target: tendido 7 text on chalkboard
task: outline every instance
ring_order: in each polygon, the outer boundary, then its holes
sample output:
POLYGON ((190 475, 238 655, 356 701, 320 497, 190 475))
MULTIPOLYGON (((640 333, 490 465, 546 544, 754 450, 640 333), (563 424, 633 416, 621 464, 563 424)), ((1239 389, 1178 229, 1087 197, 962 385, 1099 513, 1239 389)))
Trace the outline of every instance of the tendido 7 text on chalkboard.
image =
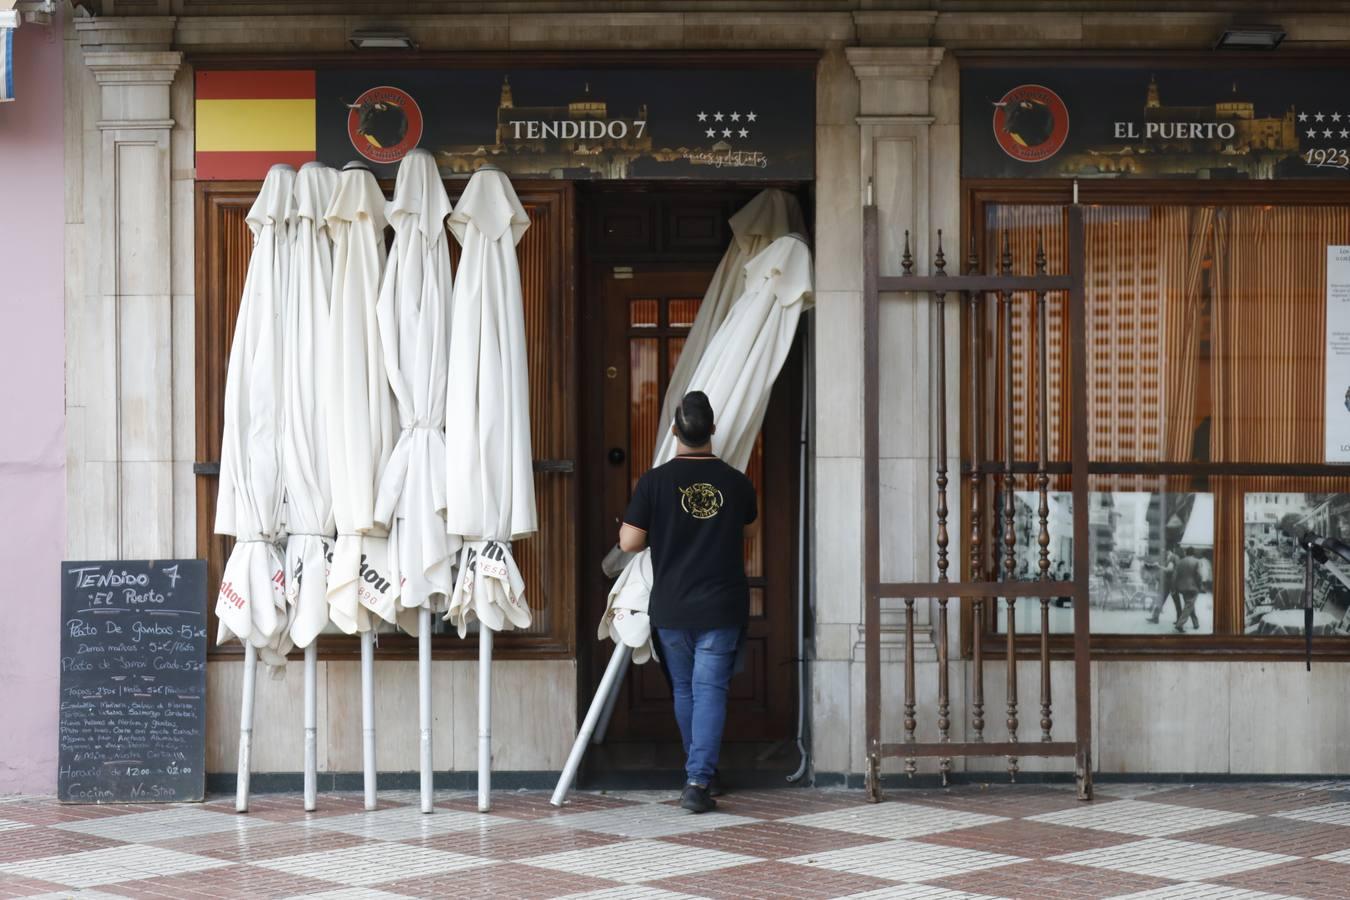
POLYGON ((62 802, 83 803, 195 801, 203 799, 205 758, 204 733, 207 629, 204 561, 198 560, 63 562, 61 569, 62 603, 58 797, 62 802))

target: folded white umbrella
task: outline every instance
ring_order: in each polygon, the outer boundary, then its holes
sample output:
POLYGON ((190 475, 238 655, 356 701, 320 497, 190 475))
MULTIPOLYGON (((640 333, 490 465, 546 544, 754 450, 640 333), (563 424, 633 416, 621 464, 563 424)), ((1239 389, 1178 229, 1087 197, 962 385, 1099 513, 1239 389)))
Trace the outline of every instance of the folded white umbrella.
POLYGON ((327 343, 329 336, 329 298, 332 282, 332 249, 325 213, 337 186, 338 172, 319 163, 306 163, 296 177, 290 215, 291 261, 282 325, 285 354, 282 371, 285 418, 282 433, 282 459, 288 539, 286 545, 286 593, 291 615, 290 636, 296 647, 307 648, 328 623, 327 570, 334 529, 325 411, 327 398, 321 386, 332 365, 327 343))
POLYGON ((337 535, 327 586, 330 619, 346 633, 371 631, 377 624, 376 618, 396 622, 398 587, 387 565, 387 531, 375 521, 375 491, 396 442, 397 427, 378 330, 376 311, 384 258, 385 200, 370 170, 349 164, 342 173, 325 217, 333 239, 333 279, 329 318, 329 347, 333 356, 327 377, 327 421, 329 464, 337 535))
POLYGON ((325 413, 327 394, 321 385, 331 367, 328 314, 332 277, 332 249, 325 214, 337 186, 338 172, 317 162, 305 163, 296 177, 288 217, 291 248, 290 271, 282 314, 283 363, 282 370, 283 394, 282 467, 288 537, 284 554, 290 639, 304 650, 304 799, 306 811, 317 806, 317 648, 314 642, 329 621, 326 594, 328 559, 332 551, 334 530, 325 413))
POLYGON ((745 287, 745 265, 778 238, 791 233, 805 233, 804 221, 797 198, 781 189, 770 188, 762 191, 729 219, 733 239, 713 275, 669 381, 660 418, 667 432, 676 407, 687 391, 690 379, 705 354, 708 345, 745 287))
POLYGON ((277 543, 284 538, 280 441, 282 415, 280 318, 288 274, 289 247, 285 222, 296 172, 290 166, 279 165, 271 168, 246 219, 254 239, 227 369, 219 485, 215 532, 235 536, 236 542, 225 567, 216 606, 219 623, 218 642, 236 637, 255 649, 269 664, 282 665, 288 648, 283 561, 277 543))
POLYGON ((464 636, 470 619, 479 619, 479 810, 490 810, 491 746, 491 659, 493 631, 511 627, 528 627, 530 618, 523 582, 511 554, 511 541, 537 531, 529 415, 529 398, 522 290, 515 246, 529 224, 528 216, 505 174, 487 167, 472 175, 449 223, 463 250, 454 290, 446 414, 447 531, 463 540, 459 579, 446 614, 464 636))
MULTIPOLYGON (((761 426, 774 382, 792 346, 801 313, 810 305, 813 280, 810 250, 800 236, 793 234, 778 238, 745 266, 746 287, 704 353, 689 382, 689 389, 706 392, 716 417, 717 430, 712 441, 715 454, 742 472, 747 467, 761 426)), ((650 551, 645 551, 630 560, 612 590, 597 635, 633 648, 633 661, 642 663, 651 657, 650 625, 647 616, 651 584, 650 551)), ((656 453, 657 465, 672 459, 677 448, 676 438, 667 430, 656 453)))
POLYGON ((380 340, 389 382, 397 401, 400 434, 379 486, 374 519, 389 530, 389 566, 392 580, 401 586, 399 605, 405 609, 443 610, 452 589, 453 553, 460 541, 446 532, 446 466, 445 425, 452 279, 445 220, 452 210, 432 153, 414 148, 400 163, 393 199, 385 209, 396 236, 384 275, 377 310, 380 340))

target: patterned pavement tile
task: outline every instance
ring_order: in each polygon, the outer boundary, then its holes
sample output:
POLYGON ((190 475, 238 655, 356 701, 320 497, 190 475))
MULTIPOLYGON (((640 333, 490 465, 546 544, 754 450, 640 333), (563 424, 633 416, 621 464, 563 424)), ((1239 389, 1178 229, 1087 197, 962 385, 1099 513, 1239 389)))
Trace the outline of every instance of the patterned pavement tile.
POLYGON ((0 802, 0 819, 35 825, 56 825, 62 823, 124 816, 142 812, 150 812, 167 808, 177 808, 150 804, 131 804, 119 805, 101 804, 79 805, 61 804, 50 798, 33 798, 26 797, 0 802))
POLYGON ((1251 818, 1248 814, 1170 805, 1136 800, 1123 800, 1118 802, 1103 804, 1084 804, 1077 809, 1028 817, 1033 821, 1079 828, 1087 828, 1146 837, 1159 837, 1226 824, 1251 818))
POLYGON ((664 840, 686 846, 723 850, 768 859, 775 859, 863 844, 883 842, 883 838, 819 828, 780 821, 766 821, 748 825, 736 825, 711 831, 672 836, 664 840))
MULTIPOLYGON (((406 900, 407 896, 369 887, 348 887, 338 889, 290 896, 287 900, 344 900, 406 900)), ((76 900, 84 900, 82 896, 76 900)))
MULTIPOLYGON (((894 791, 887 795, 889 800, 968 812, 1016 818, 1081 808, 1088 804, 1079 800, 1074 790, 1042 785, 968 785, 938 790, 894 791)), ((1115 798, 1099 796, 1095 803, 1104 805, 1115 798)))
MULTIPOLYGON (((79 900, 124 900, 118 895, 92 889, 90 890, 80 890, 76 895, 67 890, 38 894, 25 894, 26 900, 69 900, 73 897, 79 900)), ((0 896, 11 896, 4 893, 3 883, 0 883, 0 896)))
POLYGON ((101 886, 155 876, 197 872, 229 865, 222 861, 144 845, 125 844, 101 849, 40 858, 0 866, 0 876, 7 874, 49 882, 58 885, 77 888, 101 886))
POLYGON ((1111 846, 1133 840, 1128 836, 1109 832, 1047 824, 1028 820, 1010 820, 986 825, 918 837, 917 841, 948 846, 982 850, 1029 858, 1040 859, 1065 853, 1111 846))
POLYGON ((739 824, 752 824, 758 820, 723 813, 696 815, 678 807, 664 804, 643 804, 623 808, 582 813, 545 820, 550 826, 582 829, 632 838, 655 838, 700 831, 711 830, 739 824))
POLYGON ((1201 784, 1174 788, 1149 795, 1149 801, 1168 804, 1262 815, 1270 815, 1285 811, 1294 811, 1327 802, 1319 792, 1296 787, 1255 784, 1201 784))
POLYGON ((846 900, 1008 900, 1008 898, 997 896, 972 894, 932 885, 918 884, 896 884, 888 887, 856 894, 847 895, 846 900))
MULTIPOLYGON (((283 823, 301 822, 319 818, 349 814, 364 811, 364 797, 359 794, 326 793, 316 796, 316 809, 312 812, 306 812, 297 795, 252 795, 249 802, 248 818, 283 823)), ((236 815, 233 796, 210 800, 202 806, 208 810, 230 815, 236 815)), ((387 798, 381 796, 379 808, 391 808, 402 804, 394 804, 387 798)))
POLYGON ((1102 784, 1094 784, 1094 799, 1138 799, 1166 792, 1177 788, 1175 784, 1138 782, 1109 782, 1102 784))
POLYGON ((423 838, 448 832, 475 831, 518 821, 492 814, 445 809, 428 814, 423 814, 417 806, 400 806, 374 811, 320 819, 308 823, 310 828, 329 831, 335 831, 375 840, 400 841, 423 838))
POLYGON ((1328 804, 1308 805, 1302 809, 1288 810, 1274 814, 1280 817, 1301 821, 1319 822, 1326 824, 1350 826, 1350 802, 1337 802, 1328 804))
POLYGON ((1312 857, 1350 849, 1350 827, 1295 820, 1270 816, 1262 816, 1230 824, 1186 833, 1185 840, 1189 842, 1207 843, 1297 856, 1312 857))
POLYGON ((64 890, 62 885, 47 881, 0 873, 0 898, 28 898, 41 895, 55 895, 62 898, 68 898, 72 896, 68 890, 64 890))
POLYGON ((267 859, 358 846, 364 841, 361 837, 341 832, 324 830, 296 825, 281 825, 272 828, 244 830, 155 842, 156 846, 239 863, 255 862, 267 859))
POLYGON ((908 838, 1005 821, 1002 817, 893 802, 887 802, 846 808, 783 820, 791 823, 894 839, 908 838))
MULTIPOLYGON (((530 820, 551 818, 585 812, 622 808, 636 805, 637 801, 608 795, 572 792, 561 808, 553 807, 549 801, 549 795, 541 792, 517 792, 492 797, 492 815, 516 819, 530 820)), ((438 800, 437 807, 454 810, 477 812, 477 793, 464 797, 447 800, 438 800)))
POLYGON ((11 831, 0 836, 0 864, 17 862, 51 856, 101 849, 116 846, 122 843, 110 839, 42 827, 32 827, 19 831, 11 831))
POLYGON ((356 847, 310 853, 261 861, 256 865, 298 876, 323 879, 343 885, 360 887, 463 870, 483 865, 481 860, 465 855, 421 848, 399 843, 368 842, 356 847))
POLYGON ((499 900, 505 896, 515 900, 548 900, 566 895, 614 886, 612 881, 513 863, 498 863, 442 875, 395 881, 382 885, 382 889, 412 897, 439 898, 453 897, 457 900, 499 900))
POLYGON ((562 900, 700 900, 690 895, 681 894, 649 886, 624 885, 619 887, 610 888, 578 894, 569 894, 562 900))
POLYGON ((495 860, 507 861, 622 843, 625 839, 619 836, 569 828, 555 828, 539 822, 521 821, 470 832, 450 832, 403 841, 418 846, 460 853, 495 860))
POLYGON ((1291 895, 1268 893, 1205 883, 1188 883, 1123 895, 1113 900, 1294 900, 1291 895))
MULTIPOLYGON (((857 806, 859 798, 855 792, 839 790, 811 790, 787 788, 767 790, 747 791, 732 790, 718 799, 718 812, 765 820, 775 820, 857 806)), ((671 800, 671 804, 677 804, 679 800, 671 800)))
POLYGON ((894 840, 790 858, 782 861, 903 882, 923 882, 983 869, 995 868, 1025 861, 1018 857, 961 848, 944 847, 912 841, 894 840))
POLYGON ((1079 898, 1086 900, 1111 897, 1136 889, 1167 886, 1174 883, 1168 880, 1043 860, 1038 860, 940 879, 935 884, 957 890, 979 893, 997 892, 1015 897, 1035 897, 1044 900, 1079 898))
POLYGON ((653 840, 635 840, 619 844, 529 858, 523 861, 530 865, 625 883, 638 884, 681 875, 686 875, 758 862, 756 858, 715 850, 703 850, 696 853, 687 851, 666 842, 653 840))
POLYGON ((30 823, 0 819, 0 833, 4 833, 21 829, 29 828, 33 827, 30 823))
MULTIPOLYGON (((325 890, 333 886, 331 881, 303 877, 249 865, 233 865, 214 870, 207 876, 197 873, 170 875, 110 885, 104 889, 115 896, 134 898, 141 900, 231 900, 242 897, 269 898, 325 890)), ((82 893, 76 900, 84 900, 82 893)))
POLYGON ((149 812, 142 812, 124 816, 58 824, 53 828, 126 842, 147 843, 183 837, 253 829, 263 829, 275 827, 272 823, 242 815, 225 815, 205 810, 198 805, 176 805, 149 812))
POLYGON ((1263 869, 1210 880, 1234 887, 1317 900, 1343 900, 1350 897, 1350 867, 1340 863, 1314 859, 1293 861, 1263 869))
POLYGON ((653 886, 719 900, 826 900, 887 886, 887 881, 871 877, 824 870, 772 861, 765 861, 711 872, 675 877, 654 882, 653 886))
POLYGON ((1195 881, 1210 880, 1251 870, 1274 866, 1298 859, 1294 857, 1251 850, 1159 838, 1153 838, 1100 849, 1083 851, 1050 858, 1054 861, 1102 868, 1177 881, 1195 881))

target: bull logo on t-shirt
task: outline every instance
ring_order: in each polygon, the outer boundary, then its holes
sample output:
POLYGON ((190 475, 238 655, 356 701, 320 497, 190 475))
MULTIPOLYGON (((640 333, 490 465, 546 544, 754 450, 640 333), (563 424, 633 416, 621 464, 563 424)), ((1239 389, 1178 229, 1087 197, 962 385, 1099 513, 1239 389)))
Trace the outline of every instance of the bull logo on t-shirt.
POLYGON ((684 511, 696 519, 704 520, 714 518, 723 506, 724 500, 722 493, 713 485, 706 483, 697 483, 688 487, 678 488, 681 495, 681 505, 684 511))

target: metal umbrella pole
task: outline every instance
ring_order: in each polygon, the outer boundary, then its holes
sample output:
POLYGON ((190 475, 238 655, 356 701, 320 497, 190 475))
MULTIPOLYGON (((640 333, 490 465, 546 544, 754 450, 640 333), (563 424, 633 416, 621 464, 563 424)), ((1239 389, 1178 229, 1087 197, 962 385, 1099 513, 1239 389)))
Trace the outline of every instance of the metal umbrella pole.
POLYGON ((619 642, 615 648, 570 752, 550 802, 554 807, 561 807, 574 782, 582 758, 603 712, 612 696, 617 696, 623 674, 631 659, 631 648, 619 642))
POLYGON ((249 807, 252 741, 257 661, 257 651, 253 644, 245 641, 245 649, 238 758, 236 794, 236 812, 247 812, 249 807))
POLYGON ((493 639, 493 631, 480 621, 479 625, 478 724, 478 811, 487 813, 491 808, 491 678, 493 639))
MULTIPOLYGON (((619 698, 620 690, 616 689, 609 692, 606 698, 590 742, 598 746, 604 743, 608 727, 619 698)), ((623 683, 631 664, 631 651, 624 655, 619 671, 614 682, 619 685, 623 683)))
POLYGON ((433 774, 433 751, 431 677, 431 610, 424 606, 418 611, 419 671, 419 700, 421 809, 423 813, 433 813, 434 801, 433 774))
POLYGON ((373 628, 361 633, 361 674, 362 708, 364 807, 368 811, 377 809, 376 732, 374 714, 374 690, 373 667, 374 633, 373 628))
POLYGON ((304 808, 307 812, 316 810, 317 804, 317 644, 312 642, 305 648, 304 656, 304 808))

